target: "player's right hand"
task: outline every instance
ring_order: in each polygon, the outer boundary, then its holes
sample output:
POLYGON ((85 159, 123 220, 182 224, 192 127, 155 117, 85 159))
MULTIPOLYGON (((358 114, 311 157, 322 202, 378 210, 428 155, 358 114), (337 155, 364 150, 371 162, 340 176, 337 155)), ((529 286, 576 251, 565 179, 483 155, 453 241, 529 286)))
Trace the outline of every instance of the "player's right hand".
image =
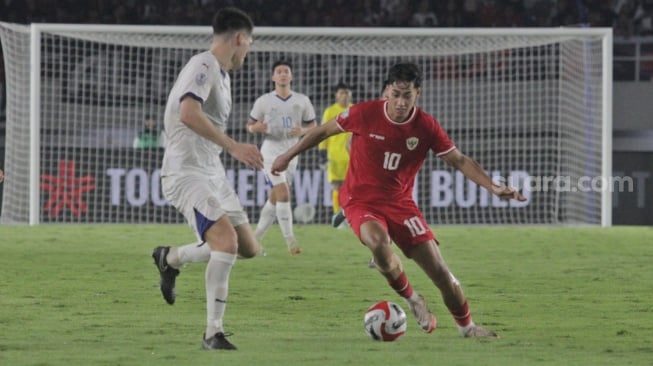
POLYGON ((281 172, 286 170, 289 164, 290 160, 285 157, 285 153, 277 157, 274 161, 271 168, 271 171, 273 175, 278 176, 281 172))
POLYGON ((240 143, 236 143, 234 147, 229 152, 235 159, 243 163, 249 167, 259 169, 263 169, 263 157, 256 145, 250 144, 240 143))

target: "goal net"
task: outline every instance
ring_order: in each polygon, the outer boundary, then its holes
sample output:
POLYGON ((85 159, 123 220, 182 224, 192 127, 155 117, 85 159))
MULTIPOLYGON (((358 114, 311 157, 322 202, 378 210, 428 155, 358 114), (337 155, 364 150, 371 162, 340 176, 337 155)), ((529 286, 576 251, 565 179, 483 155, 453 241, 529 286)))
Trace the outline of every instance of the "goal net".
MULTIPOLYGON (((431 224, 610 224, 611 126, 611 29, 337 29, 256 27, 255 41, 243 68, 232 73, 233 109, 228 131, 236 140, 261 143, 261 137, 245 133, 246 120, 255 98, 272 89, 271 64, 282 57, 293 62, 293 89, 310 96, 319 118, 326 107, 334 102, 334 86, 341 80, 352 86, 354 102, 378 98, 388 67, 400 60, 416 61, 423 70, 423 88, 417 104, 436 118, 462 152, 479 161, 497 182, 506 182, 520 189, 529 200, 524 203, 500 201, 431 155, 416 180, 414 196, 431 224)), ((212 38, 209 27, 166 27, 34 24, 30 26, 0 23, 0 29, 7 79, 7 110, 2 223, 90 222, 183 222, 183 218, 162 197, 158 174, 164 147, 134 147, 134 139, 143 131, 146 118, 154 119, 161 130, 166 97, 178 72, 191 55, 207 49, 212 38)), ((317 148, 302 154, 291 191, 294 205, 309 204, 315 207, 315 223, 327 223, 332 213, 330 187, 317 148)), ((225 155, 223 159, 232 183, 254 223, 268 191, 264 178, 225 155)))

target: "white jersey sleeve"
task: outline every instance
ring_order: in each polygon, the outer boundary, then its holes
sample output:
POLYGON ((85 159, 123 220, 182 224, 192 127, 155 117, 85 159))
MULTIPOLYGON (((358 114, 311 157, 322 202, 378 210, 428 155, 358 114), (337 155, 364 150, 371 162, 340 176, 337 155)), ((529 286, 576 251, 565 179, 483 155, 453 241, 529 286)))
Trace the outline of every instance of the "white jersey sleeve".
POLYGON ((207 63, 203 61, 201 57, 193 57, 179 75, 176 83, 174 89, 181 102, 181 98, 187 96, 191 96, 203 103, 208 99, 212 87, 215 83, 218 73, 207 63))
POLYGON ((192 57, 180 72, 170 93, 167 101, 164 120, 166 135, 166 148, 162 168, 162 175, 168 175, 186 171, 192 171, 210 175, 224 175, 224 169, 220 160, 221 147, 197 134, 185 125, 180 119, 180 107, 182 99, 190 97, 198 100, 202 105, 202 110, 211 121, 220 129, 224 131, 231 109, 231 92, 229 75, 223 71, 211 52, 207 51, 192 57))
POLYGON ((249 117, 255 121, 260 121, 267 122, 265 121, 264 121, 265 113, 264 108, 266 98, 265 97, 267 94, 264 95, 256 99, 251 111, 249 117))

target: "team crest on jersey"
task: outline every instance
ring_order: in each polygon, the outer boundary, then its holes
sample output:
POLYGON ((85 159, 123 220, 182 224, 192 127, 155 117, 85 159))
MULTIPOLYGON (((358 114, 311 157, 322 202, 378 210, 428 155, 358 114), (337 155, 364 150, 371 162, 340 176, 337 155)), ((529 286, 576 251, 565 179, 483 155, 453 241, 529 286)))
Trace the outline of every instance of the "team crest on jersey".
POLYGON ((419 140, 417 137, 408 137, 410 138, 406 139, 406 145, 409 150, 413 150, 417 147, 419 140))
POLYGON ((200 86, 204 84, 206 82, 207 78, 207 74, 205 73, 198 73, 195 78, 196 84, 200 86))
POLYGON ((340 113, 339 117, 345 119, 343 118, 347 118, 349 114, 349 108, 347 108, 347 109, 340 113))

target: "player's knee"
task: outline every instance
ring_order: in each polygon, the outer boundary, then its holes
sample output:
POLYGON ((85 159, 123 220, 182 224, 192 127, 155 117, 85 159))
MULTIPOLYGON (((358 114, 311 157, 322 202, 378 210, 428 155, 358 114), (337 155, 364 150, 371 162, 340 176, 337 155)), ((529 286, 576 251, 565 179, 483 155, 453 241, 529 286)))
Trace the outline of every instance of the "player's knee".
POLYGON ((390 271, 395 262, 393 259, 394 253, 391 247, 391 243, 392 242, 388 241, 379 240, 370 244, 366 244, 371 251, 377 265, 385 271, 390 271))
POLYGON ((219 251, 227 253, 236 254, 238 253, 238 243, 234 240, 217 240, 213 241, 207 240, 207 244, 209 244, 210 248, 215 251, 219 251))
POLYGON ((289 201, 290 197, 290 193, 287 185, 283 183, 278 185, 273 188, 275 201, 278 202, 285 202, 289 201))
POLYGON ((392 243, 389 238, 384 239, 379 237, 377 240, 369 244, 366 244, 371 251, 376 263, 385 270, 389 271, 400 264, 400 260, 394 252, 392 248, 392 243))
POLYGON ((360 238, 363 243, 374 252, 381 251, 391 247, 391 243, 390 239, 387 233, 382 226, 377 222, 373 221, 369 221, 361 225, 360 234, 360 238))
POLYGON ((396 278, 402 271, 402 265, 400 260, 398 256, 393 252, 387 253, 388 252, 383 252, 378 255, 374 254, 374 260, 378 270, 384 275, 389 278, 396 278))
POLYGON ((235 254, 238 252, 238 239, 236 231, 231 225, 228 219, 224 218, 221 218, 212 225, 204 234, 204 239, 212 250, 235 254))

